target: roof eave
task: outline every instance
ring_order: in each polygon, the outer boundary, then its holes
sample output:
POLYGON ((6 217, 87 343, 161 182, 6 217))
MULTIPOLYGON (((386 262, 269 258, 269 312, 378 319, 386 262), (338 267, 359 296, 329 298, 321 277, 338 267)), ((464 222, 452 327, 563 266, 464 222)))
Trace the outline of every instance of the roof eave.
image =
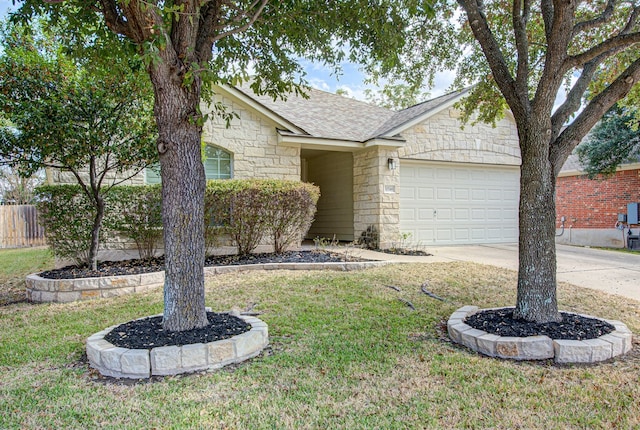
POLYGON ((451 107, 468 94, 470 88, 468 88, 463 90, 456 96, 448 100, 424 113, 413 118, 399 125, 379 136, 382 137, 395 136, 437 114, 451 107))
MULTIPOLYGON (((584 170, 572 169, 568 170, 561 171, 558 175, 558 177, 583 176, 587 174, 584 170)), ((621 165, 617 167, 616 172, 632 170, 640 170, 640 163, 630 163, 628 164, 621 165)))
POLYGON ((407 141, 399 137, 380 138, 372 139, 362 142, 350 140, 303 135, 292 133, 282 130, 278 130, 278 143, 284 146, 288 146, 299 147, 303 149, 315 149, 331 151, 346 152, 354 152, 358 150, 374 147, 386 147, 395 148, 403 146, 407 141))

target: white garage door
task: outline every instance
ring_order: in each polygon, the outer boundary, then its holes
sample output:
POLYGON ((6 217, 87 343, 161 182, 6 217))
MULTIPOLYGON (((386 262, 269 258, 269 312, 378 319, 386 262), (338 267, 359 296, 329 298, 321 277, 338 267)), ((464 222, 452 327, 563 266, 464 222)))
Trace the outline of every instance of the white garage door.
POLYGON ((432 245, 499 243, 518 242, 518 233, 519 168, 515 167, 506 167, 485 165, 402 161, 400 172, 400 229, 402 233, 411 233, 409 241, 415 244, 432 245))

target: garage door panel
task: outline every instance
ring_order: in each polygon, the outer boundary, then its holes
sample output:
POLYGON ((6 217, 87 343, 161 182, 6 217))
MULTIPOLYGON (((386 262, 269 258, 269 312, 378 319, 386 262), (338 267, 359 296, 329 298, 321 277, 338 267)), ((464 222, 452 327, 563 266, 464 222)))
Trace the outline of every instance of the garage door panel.
POLYGON ((461 208, 456 208, 458 209, 454 209, 454 221, 465 221, 471 218, 469 209, 461 208))
POLYGON ((517 223, 519 184, 519 173, 517 168, 504 168, 497 166, 487 166, 468 164, 417 162, 402 162, 400 172, 400 231, 412 233, 410 241, 425 244, 503 243, 517 241, 518 233, 517 223))
POLYGON ((444 209, 437 210, 436 216, 438 220, 438 221, 442 222, 449 221, 453 221, 454 219, 453 213, 453 209, 448 208, 444 208, 444 209))
POLYGON ((438 188, 436 194, 436 198, 439 200, 451 200, 453 196, 453 190, 450 188, 444 188, 440 187, 442 188, 438 188))
POLYGON ((434 199, 435 191, 433 188, 418 188, 417 197, 421 200, 426 200, 431 201, 434 199))
POLYGON ((472 189, 471 192, 471 200, 474 201, 479 201, 483 202, 486 201, 486 190, 484 189, 472 189))
POLYGON ((459 229, 455 229, 454 232, 454 238, 456 242, 467 242, 470 238, 470 229, 461 228, 459 229))
POLYGON ((453 235, 453 231, 452 230, 448 228, 443 228, 445 229, 437 229, 436 234, 436 239, 437 241, 446 242, 451 242, 453 238, 452 235, 453 235))

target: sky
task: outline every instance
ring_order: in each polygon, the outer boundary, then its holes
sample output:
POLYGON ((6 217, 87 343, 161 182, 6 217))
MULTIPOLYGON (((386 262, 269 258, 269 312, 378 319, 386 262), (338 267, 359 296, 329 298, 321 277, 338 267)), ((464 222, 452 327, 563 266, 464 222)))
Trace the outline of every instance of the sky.
MULTIPOLYGON (((332 70, 320 64, 304 61, 303 62, 304 67, 307 74, 307 80, 313 88, 333 93, 340 89, 346 92, 348 96, 359 100, 366 101, 365 91, 367 88, 375 90, 374 86, 365 83, 366 75, 362 72, 357 64, 349 63, 342 63, 343 70, 340 76, 336 76, 332 70)), ((437 73, 433 88, 429 90, 429 98, 436 97, 446 93, 454 78, 454 72, 437 73)), ((18 7, 13 5, 11 0, 0 0, 0 20, 7 16, 9 10, 14 10, 18 7)))

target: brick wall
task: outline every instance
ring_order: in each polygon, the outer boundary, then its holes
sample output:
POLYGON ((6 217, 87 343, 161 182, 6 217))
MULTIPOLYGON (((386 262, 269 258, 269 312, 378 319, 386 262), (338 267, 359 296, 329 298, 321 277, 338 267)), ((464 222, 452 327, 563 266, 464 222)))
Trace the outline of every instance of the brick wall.
POLYGON ((576 176, 558 177, 556 191, 556 202, 557 224, 559 228, 562 215, 566 217, 565 227, 590 229, 613 228, 616 222, 618 213, 626 213, 628 203, 635 202, 640 202, 640 169, 618 171, 614 176, 607 178, 600 177, 591 181, 586 175, 576 176))

